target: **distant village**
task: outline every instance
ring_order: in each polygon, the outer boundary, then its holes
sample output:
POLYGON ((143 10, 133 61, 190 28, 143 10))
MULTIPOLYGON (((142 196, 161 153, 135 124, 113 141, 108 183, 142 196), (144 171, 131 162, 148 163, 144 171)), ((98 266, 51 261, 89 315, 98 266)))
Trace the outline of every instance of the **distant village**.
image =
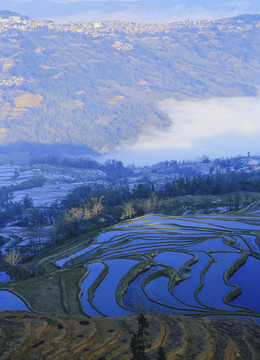
POLYGON ((237 173, 260 173, 260 154, 251 154, 249 151, 246 157, 241 155, 235 157, 226 159, 222 158, 214 159, 210 159, 206 156, 205 156, 198 160, 177 162, 176 160, 160 162, 156 164, 137 168, 134 169, 135 176, 128 178, 128 183, 130 188, 139 183, 152 182, 158 190, 160 188, 168 181, 172 181, 177 179, 181 176, 189 178, 196 176, 202 176, 215 175, 218 173, 226 174, 237 173))
POLYGON ((104 21, 88 23, 80 23, 70 22, 66 24, 59 24, 53 21, 27 18, 20 16, 0 16, 0 33, 8 29, 14 29, 28 31, 35 31, 43 29, 53 30, 67 32, 75 32, 93 36, 103 36, 117 33, 134 35, 143 33, 152 34, 163 32, 167 33, 171 31, 185 28, 192 29, 196 28, 202 31, 206 29, 215 28, 213 29, 229 32, 235 32, 248 31, 253 29, 253 27, 260 28, 260 21, 256 20, 253 24, 247 24, 243 18, 229 18, 217 20, 206 20, 194 21, 190 20, 174 22, 166 24, 153 24, 129 22, 109 21, 104 21))
POLYGON ((20 85, 24 82, 24 78, 22 76, 16 77, 18 76, 9 76, 11 77, 6 76, 4 77, 0 77, 0 86, 7 87, 15 85, 18 86, 20 85))
MULTIPOLYGON (((260 18, 255 19, 248 25, 245 18, 229 18, 211 21, 207 20, 194 21, 190 20, 174 22, 166 24, 153 24, 129 22, 109 21, 104 21, 88 23, 79 23, 71 22, 64 24, 59 24, 53 21, 41 19, 36 19, 28 18, 23 16, 6 14, 0 14, 0 36, 6 32, 11 30, 28 31, 48 31, 71 32, 79 33, 94 37, 126 35, 133 35, 132 39, 139 34, 145 33, 151 35, 161 33, 170 33, 171 31, 185 29, 196 29, 202 32, 209 29, 227 32, 235 32, 248 31, 254 28, 260 28, 260 18)), ((0 88, 3 87, 19 86, 25 82, 23 76, 9 76, 8 70, 12 65, 9 59, 0 57, 0 64, 3 68, 3 72, 0 77, 0 88)), ((117 50, 124 52, 133 50, 133 46, 130 42, 120 41, 124 39, 117 39, 112 46, 117 50)), ((18 36, 14 32, 12 36, 18 36)))

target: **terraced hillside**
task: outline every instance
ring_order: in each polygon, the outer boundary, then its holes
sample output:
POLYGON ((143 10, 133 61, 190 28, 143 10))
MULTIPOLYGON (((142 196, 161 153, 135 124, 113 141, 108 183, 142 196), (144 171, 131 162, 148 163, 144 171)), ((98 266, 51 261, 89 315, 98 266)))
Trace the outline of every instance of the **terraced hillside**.
POLYGON ((38 265, 56 263, 52 273, 39 278, 18 282, 10 282, 2 283, 1 290, 8 290, 22 298, 31 310, 43 312, 56 312, 68 314, 86 314, 92 316, 118 316, 127 315, 138 311, 183 314, 196 317, 218 315, 231 315, 250 316, 259 319, 260 315, 258 285, 260 278, 260 251, 259 247, 260 219, 256 209, 249 207, 247 215, 226 215, 183 217, 171 217, 152 215, 123 222, 102 233, 90 243, 86 236, 81 235, 47 255, 38 259, 38 265))
MULTIPOLYGON (((35 359, 62 360, 83 359, 92 360, 96 359, 119 360, 127 360, 131 359, 130 342, 131 336, 137 329, 137 324, 135 316, 130 316, 118 318, 101 318, 93 317, 88 319, 77 316, 57 316, 14 311, 12 312, 2 312, 0 316, 0 359, 31 360, 35 359)), ((146 314, 149 325, 149 335, 148 340, 151 346, 147 354, 151 360, 157 358, 158 348, 162 346, 166 354, 167 360, 173 359, 186 360, 199 360, 203 359, 214 360, 255 360, 259 359, 260 335, 260 326, 250 319, 232 318, 193 319, 178 316, 156 314, 146 314)))

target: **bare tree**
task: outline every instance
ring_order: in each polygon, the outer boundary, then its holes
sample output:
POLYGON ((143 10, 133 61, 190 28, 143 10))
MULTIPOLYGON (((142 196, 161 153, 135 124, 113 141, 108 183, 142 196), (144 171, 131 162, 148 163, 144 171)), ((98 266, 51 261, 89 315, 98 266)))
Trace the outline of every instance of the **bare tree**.
POLYGON ((129 218, 131 219, 135 214, 136 213, 134 208, 132 202, 129 202, 125 204, 124 208, 123 213, 120 219, 124 219, 129 218))
POLYGON ((20 252, 17 250, 9 250, 8 254, 7 252, 4 258, 6 263, 11 267, 13 268, 14 267, 19 263, 21 259, 20 252))
POLYGON ((99 199, 95 198, 91 198, 91 202, 87 202, 89 203, 83 205, 83 218, 87 220, 99 215, 104 211, 104 206, 102 203, 104 196, 101 196, 99 199))
POLYGON ((8 254, 7 252, 4 258, 5 262, 9 265, 10 271, 10 275, 11 279, 14 279, 18 277, 19 271, 19 263, 21 259, 20 252, 17 250, 9 250, 8 254))

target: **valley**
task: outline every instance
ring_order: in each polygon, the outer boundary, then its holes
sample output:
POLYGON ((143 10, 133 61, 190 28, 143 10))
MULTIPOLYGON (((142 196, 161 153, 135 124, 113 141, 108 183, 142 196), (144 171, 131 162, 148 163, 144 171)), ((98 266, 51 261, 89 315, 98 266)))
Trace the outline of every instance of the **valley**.
POLYGON ((170 98, 181 101, 189 99, 198 100, 214 97, 239 97, 244 96, 255 97, 259 90, 259 49, 260 21, 258 15, 249 15, 212 21, 188 21, 161 25, 113 22, 81 24, 73 23, 62 25, 49 21, 28 18, 3 12, 0 17, 0 145, 4 146, 21 142, 47 144, 71 144, 80 145, 100 153, 105 153, 124 145, 132 144, 142 135, 154 129, 164 131, 171 125, 171 121, 166 113, 159 109, 159 101, 170 98))
POLYGON ((32 0, 5 2, 12 10, 24 8, 24 12, 41 18, 35 18, 7 10, 0 10, 0 359, 7 360, 62 360, 178 360, 255 360, 259 359, 260 311, 260 157, 259 153, 260 79, 260 15, 245 10, 259 5, 232 1, 206 5, 205 0, 189 1, 152 0, 130 1, 49 1, 32 0), (184 19, 191 13, 191 19, 176 21, 179 11, 184 19), (154 19, 155 23, 135 22, 145 18, 154 19), (198 13, 212 20, 198 20, 198 13), (83 22, 88 18, 96 21, 83 22))
POLYGON ((260 196, 257 191, 259 159, 257 155, 223 160, 203 159, 199 162, 168 162, 142 167, 124 167, 122 163, 114 160, 102 164, 90 159, 77 160, 48 158, 35 160, 33 165, 0 165, 2 197, 1 223, 1 263, 0 306, 5 306, 7 296, 19 296, 8 300, 9 309, 23 309, 39 312, 95 316, 123 316, 140 311, 179 314, 195 317, 219 315, 249 316, 258 320, 260 311, 255 291, 260 257, 259 242, 260 226, 259 222, 260 196), (49 297, 55 297, 55 301, 49 302, 49 297), (217 182, 218 176, 222 187, 217 182), (254 184, 250 185, 254 176, 254 184))

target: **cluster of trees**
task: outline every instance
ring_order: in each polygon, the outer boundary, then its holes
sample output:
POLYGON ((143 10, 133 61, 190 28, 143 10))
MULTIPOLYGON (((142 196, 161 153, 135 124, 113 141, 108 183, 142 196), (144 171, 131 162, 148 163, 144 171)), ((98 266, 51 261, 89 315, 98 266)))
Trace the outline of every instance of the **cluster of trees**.
MULTIPOLYGON (((32 199, 27 195, 19 202, 12 201, 12 191, 24 189, 42 185, 46 179, 42 177, 35 177, 21 184, 0 188, 0 195, 1 206, 0 211, 0 225, 5 226, 8 222, 12 222, 19 226, 34 226, 56 224, 56 231, 52 244, 60 243, 67 239, 83 232, 96 232, 101 229, 115 224, 122 220, 151 213, 160 213, 168 215, 181 215, 189 210, 193 212, 202 209, 206 212, 219 206, 224 206, 231 210, 237 209, 242 205, 247 205, 254 200, 255 193, 260 191, 260 173, 218 173, 207 176, 184 177, 180 175, 178 179, 166 183, 158 189, 148 180, 143 183, 136 184, 131 190, 128 185, 119 185, 124 176, 131 175, 133 170, 124 166, 122 162, 114 160, 101 164, 91 159, 80 159, 72 160, 68 158, 59 159, 55 157, 46 157, 46 162, 66 166, 83 167, 106 171, 112 178, 122 179, 116 182, 116 186, 107 187, 103 185, 87 186, 82 186, 71 191, 61 203, 55 203, 45 208, 37 208, 33 206, 32 199)), ((38 246, 36 253, 40 250, 38 246)))
POLYGON ((103 227, 112 225, 124 219, 129 219, 135 216, 141 216, 150 213, 161 213, 175 215, 180 215, 189 210, 195 211, 203 209, 206 213, 208 209, 216 207, 216 197, 219 201, 217 206, 225 206, 230 210, 238 209, 242 205, 248 205, 251 201, 250 196, 250 192, 260 192, 260 176, 256 175, 234 174, 230 175, 224 174, 217 174, 206 177, 196 176, 190 179, 181 177, 176 180, 166 184, 160 189, 156 190, 153 184, 147 183, 135 185, 131 191, 128 186, 117 188, 112 187, 107 188, 101 185, 95 187, 83 186, 76 189, 71 192, 62 203, 63 213, 61 220, 58 224, 59 232, 65 234, 67 237, 72 236, 88 229, 92 231, 103 227))
MULTIPOLYGON (((0 187, 0 203, 2 204, 8 201, 12 198, 12 193, 16 191, 25 190, 27 190, 35 187, 39 187, 43 186, 45 182, 45 178, 42 176, 35 176, 27 180, 22 182, 22 183, 14 185, 0 187)), ((14 179, 18 176, 17 172, 15 172, 14 175, 14 179)))
MULTIPOLYGON (((34 207, 32 199, 26 194, 21 201, 15 201, 13 198, 13 192, 23 190, 27 190, 35 187, 39 187, 43 186, 45 182, 45 178, 42 176, 35 176, 19 184, 1 187, 0 188, 0 225, 4 226, 6 223, 16 221, 18 225, 22 226, 33 225, 48 224, 53 222, 57 217, 58 208, 55 204, 52 206, 45 209, 39 209, 34 207)), ((16 172, 14 174, 14 178, 18 176, 16 172)))
MULTIPOLYGON (((117 160, 113 159, 114 160, 108 160, 104 163, 100 163, 94 159, 90 158, 91 157, 85 158, 81 158, 77 159, 69 157, 63 157, 61 158, 57 156, 52 156, 49 155, 36 158, 30 159, 31 165, 36 164, 47 164, 54 165, 88 169, 97 170, 102 170, 107 174, 107 178, 112 181, 115 179, 121 178, 133 175, 133 170, 129 167, 125 167, 122 161, 117 160)), ((73 146, 72 148, 72 154, 73 152, 73 146)))
POLYGON ((260 174, 254 173, 255 174, 235 173, 228 174, 219 172, 219 173, 211 175, 204 177, 199 175, 191 178, 186 177, 186 178, 181 177, 171 183, 166 183, 164 187, 160 193, 162 197, 169 196, 196 195, 220 195, 238 191, 253 192, 260 192, 260 174))
POLYGON ((0 226, 5 227, 8 223, 12 223, 17 226, 26 227, 31 226, 50 225, 55 223, 55 221, 59 219, 61 215, 61 210, 59 204, 55 203, 48 207, 49 206, 38 208, 34 206, 33 201, 31 197, 27 195, 24 196, 20 202, 12 201, 12 196, 10 193, 1 204, 0 211, 0 226))
MULTIPOLYGON (((158 110, 153 103, 144 98, 142 102, 134 96, 128 95, 126 101, 124 94, 119 90, 119 86, 138 87, 138 67, 135 62, 129 61, 126 56, 121 56, 120 52, 115 51, 110 40, 103 37, 94 40, 81 34, 70 32, 66 33, 53 30, 46 32, 41 28, 38 32, 16 30, 17 40, 19 39, 15 45, 10 42, 7 50, 6 44, 0 40, 0 48, 4 56, 9 57, 20 47, 19 59, 9 71, 11 76, 18 74, 27 79, 34 79, 33 83, 26 81, 21 85, 20 89, 33 94, 40 94, 43 98, 39 107, 30 108, 26 113, 20 113, 18 122, 11 112, 6 116, 0 116, 2 127, 8 128, 8 135, 5 139, 5 143, 14 143, 21 140, 37 143, 84 144, 92 149, 99 150, 103 148, 105 144, 110 147, 117 145, 122 141, 136 136, 145 125, 162 126, 169 123, 167 116, 158 110), (113 98, 119 95, 123 97, 114 103, 113 98), (22 119, 23 125, 23 137, 19 125, 22 119), (35 54, 35 47, 45 50, 35 54), (112 85, 111 79, 115 80, 112 85), (87 43, 86 47, 81 45, 87 43)), ((14 102, 14 94, 6 93, 7 101, 14 102)))
POLYGON ((158 203, 161 199, 174 198, 181 196, 192 195, 221 195, 238 192, 260 192, 260 174, 248 174, 238 173, 230 174, 218 173, 207 177, 195 176, 191 178, 183 178, 181 175, 178 179, 171 182, 167 182, 160 189, 156 189, 152 183, 148 182, 135 185, 130 192, 128 186, 117 188, 111 187, 107 188, 101 185, 95 186, 95 189, 88 186, 83 186, 76 189, 67 196, 63 204, 66 208, 77 207, 82 201, 82 199, 89 201, 92 197, 97 198, 104 197, 104 205, 107 207, 115 206, 130 202, 141 200, 146 200, 147 213, 156 209, 158 203))
MULTIPOLYGON (((194 211, 204 209, 205 213, 209 209, 216 207, 216 197, 218 197, 217 206, 225 206, 232 210, 238 209, 242 205, 247 205, 252 201, 250 193, 260 192, 260 174, 250 174, 237 173, 231 174, 217 173, 206 177, 200 176, 195 176, 191 178, 181 176, 177 179, 167 183, 159 189, 155 188, 153 184, 149 182, 137 184, 130 190, 128 186, 106 187, 100 184, 94 187, 84 186, 77 188, 68 194, 61 204, 57 203, 45 208, 35 208, 31 198, 27 195, 19 202, 13 202, 10 191, 26 187, 39 186, 44 182, 44 178, 36 177, 27 183, 0 189, 0 197, 2 205, 0 212, 0 223, 3 227, 7 222, 15 221, 17 225, 24 226, 43 225, 56 223, 57 233, 56 240, 60 241, 86 231, 95 231, 114 224, 122 220, 151 213, 161 213, 169 215, 180 215, 189 210, 194 211)), ((118 178, 124 173, 132 170, 124 167, 120 161, 110 161, 103 165, 98 163, 94 160, 85 160, 79 159, 74 162, 78 167, 87 166, 92 161, 92 166, 105 169, 118 178)), ((71 165, 71 160, 66 158, 60 161, 71 165)))
MULTIPOLYGON (((162 127, 167 126, 170 122, 166 115, 159 111, 151 100, 155 94, 181 94, 206 98, 215 94, 255 94, 257 86, 254 68, 247 64, 259 62, 259 43, 260 31, 256 27, 253 37, 251 31, 244 31, 239 46, 240 53, 237 48, 237 33, 233 32, 217 31, 218 49, 212 42, 212 32, 205 29, 204 33, 189 27, 171 31, 171 36, 164 37, 165 32, 144 36, 140 34, 117 34, 122 42, 134 44, 131 52, 123 52, 113 49, 114 37, 107 36, 93 37, 78 33, 57 31, 42 27, 33 31, 23 31, 9 29, 0 40, 0 49, 3 57, 10 58, 16 53, 18 59, 8 71, 10 75, 21 75, 25 80, 19 89, 35 94, 40 94, 43 98, 40 108, 33 108, 14 116, 12 112, 0 114, 1 127, 8 129, 8 135, 3 141, 11 143, 22 140, 53 143, 55 142, 85 144, 93 149, 99 150, 107 146, 115 146, 125 140, 136 137, 146 126, 162 127), (226 54, 241 62, 241 66, 237 69, 225 61, 226 54), (205 63, 206 54, 214 54, 214 61, 205 63), (185 47, 185 55, 174 46, 176 42, 185 47), (242 75, 248 79, 248 86, 241 87, 242 75), (187 58, 193 59, 189 62, 190 72, 184 70, 187 58), (152 96, 147 96, 147 90, 152 91, 152 96), (41 52, 35 52, 35 48, 40 48, 41 52), (253 51, 247 52, 248 46, 253 51), (119 95, 123 98, 114 100, 119 95), (24 125, 21 130, 21 120, 24 125)), ((13 103, 16 91, 5 91, 4 96, 6 102, 13 103)))

